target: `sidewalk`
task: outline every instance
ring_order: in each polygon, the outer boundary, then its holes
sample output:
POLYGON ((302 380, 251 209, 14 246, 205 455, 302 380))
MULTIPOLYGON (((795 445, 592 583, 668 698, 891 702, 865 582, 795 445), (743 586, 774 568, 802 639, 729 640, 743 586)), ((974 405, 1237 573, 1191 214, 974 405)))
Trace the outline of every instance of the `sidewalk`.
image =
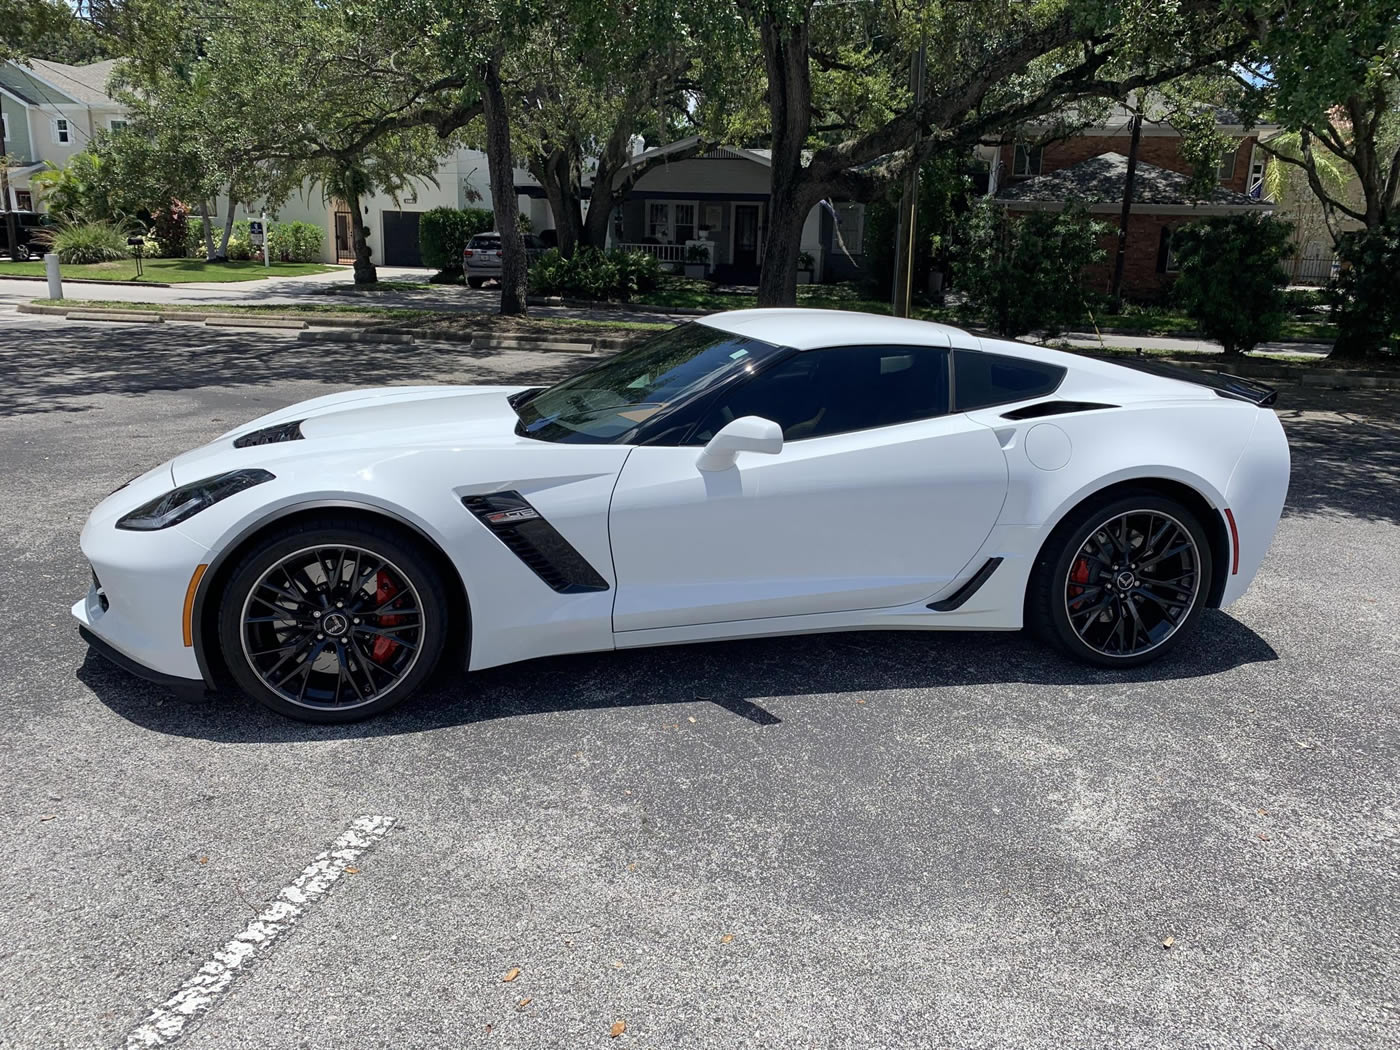
MULTIPOLYGON (((1092 348, 1109 347, 1151 350, 1162 350, 1183 353, 1221 353, 1223 348, 1218 343, 1187 337, 1169 337, 1129 334, 1104 333, 1101 340, 1094 332, 1067 332, 1052 342, 1064 341, 1075 347, 1092 348)), ((1270 342, 1258 344, 1254 352, 1317 356, 1326 356, 1332 348, 1329 343, 1270 342)))

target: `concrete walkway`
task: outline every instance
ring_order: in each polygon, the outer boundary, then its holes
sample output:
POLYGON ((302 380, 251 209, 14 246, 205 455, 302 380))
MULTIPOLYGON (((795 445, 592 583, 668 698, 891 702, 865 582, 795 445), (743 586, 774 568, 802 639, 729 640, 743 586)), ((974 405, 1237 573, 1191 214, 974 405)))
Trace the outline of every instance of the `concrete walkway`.
MULTIPOLYGON (((417 268, 378 267, 380 281, 415 284, 411 289, 356 291, 349 267, 328 273, 296 277, 276 277, 244 282, 175 284, 167 287, 64 282, 65 299, 154 303, 164 305, 307 305, 390 308, 446 312, 496 312, 500 291, 494 287, 477 290, 458 285, 436 285, 427 283, 432 270, 417 268)), ((536 316, 555 316, 622 322, 663 322, 681 319, 680 315, 625 309, 588 309, 534 306, 530 312, 536 316)), ((47 286, 43 282, 5 279, 0 266, 0 304, 17 305, 47 296, 47 286)))
MULTIPOLYGON (((1103 333, 1102 340, 1092 332, 1068 332, 1052 342, 1064 341, 1075 347, 1097 348, 1102 346, 1120 348, 1125 347, 1188 353, 1218 353, 1223 350, 1219 343, 1187 337, 1164 337, 1129 334, 1103 333)), ((1269 353, 1324 356, 1331 351, 1331 343, 1268 342, 1257 346, 1254 353, 1269 353)))

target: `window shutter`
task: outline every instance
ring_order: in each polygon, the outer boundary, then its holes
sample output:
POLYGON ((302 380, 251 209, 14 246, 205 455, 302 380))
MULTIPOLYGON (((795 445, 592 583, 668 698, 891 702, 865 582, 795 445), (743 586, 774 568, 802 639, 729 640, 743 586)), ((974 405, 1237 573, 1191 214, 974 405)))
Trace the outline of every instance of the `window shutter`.
POLYGON ((56 119, 50 119, 51 140, 54 145, 60 144, 58 129, 58 124, 56 119))
POLYGON ((1160 230, 1159 244, 1156 267, 1156 272, 1160 274, 1166 274, 1171 233, 1170 229, 1164 226, 1160 230))

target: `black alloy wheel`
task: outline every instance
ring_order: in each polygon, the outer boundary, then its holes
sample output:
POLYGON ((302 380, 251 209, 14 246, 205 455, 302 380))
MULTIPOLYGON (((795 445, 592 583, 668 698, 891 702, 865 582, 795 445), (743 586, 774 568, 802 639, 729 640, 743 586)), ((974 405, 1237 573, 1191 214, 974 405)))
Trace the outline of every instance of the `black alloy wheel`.
POLYGON ((1103 666, 1131 666, 1153 660, 1171 648, 1198 620, 1209 592, 1213 567, 1210 546, 1201 523, 1189 509, 1165 497, 1146 494, 1097 507, 1080 508, 1060 527, 1038 563, 1028 609, 1032 623, 1078 659, 1103 666))
POLYGON ((280 713, 315 722, 345 722, 374 715, 405 699, 431 672, 443 647, 446 603, 434 570, 417 546, 387 529, 382 536, 373 526, 358 525, 355 529, 301 529, 272 538, 247 556, 231 577, 220 611, 220 637, 228 669, 246 692, 280 713))

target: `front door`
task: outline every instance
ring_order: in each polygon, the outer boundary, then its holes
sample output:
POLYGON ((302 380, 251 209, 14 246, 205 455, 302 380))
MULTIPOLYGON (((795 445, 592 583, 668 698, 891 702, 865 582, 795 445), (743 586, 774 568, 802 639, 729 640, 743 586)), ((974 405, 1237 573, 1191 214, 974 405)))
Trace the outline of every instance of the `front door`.
POLYGON ((761 247, 761 204, 736 204, 734 206, 734 240, 733 263, 735 270, 757 272, 761 247))
POLYGON ((993 430, 947 411, 947 350, 926 347, 870 346, 804 351, 771 368, 717 404, 686 447, 636 447, 627 459, 614 492, 609 521, 617 584, 613 628, 620 632, 750 619, 885 608, 923 601, 948 585, 976 555, 992 529, 1008 489, 1005 457, 993 430), (772 419, 784 428, 785 445, 778 455, 744 452, 728 470, 700 472, 695 463, 707 436, 730 420, 747 414, 772 419))

